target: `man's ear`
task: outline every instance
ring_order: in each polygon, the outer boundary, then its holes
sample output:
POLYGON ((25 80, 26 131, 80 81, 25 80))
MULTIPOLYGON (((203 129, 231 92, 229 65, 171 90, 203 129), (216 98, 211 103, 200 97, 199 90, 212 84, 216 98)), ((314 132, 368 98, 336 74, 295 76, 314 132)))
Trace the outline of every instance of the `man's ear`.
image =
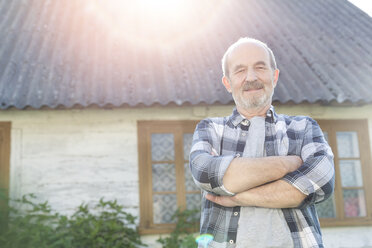
POLYGON ((275 88, 276 86, 278 81, 279 75, 279 71, 280 73, 279 69, 275 69, 274 73, 273 77, 274 76, 273 82, 274 86, 275 88))
POLYGON ((231 87, 230 80, 225 76, 223 76, 222 81, 223 84, 228 92, 230 93, 232 92, 231 87))

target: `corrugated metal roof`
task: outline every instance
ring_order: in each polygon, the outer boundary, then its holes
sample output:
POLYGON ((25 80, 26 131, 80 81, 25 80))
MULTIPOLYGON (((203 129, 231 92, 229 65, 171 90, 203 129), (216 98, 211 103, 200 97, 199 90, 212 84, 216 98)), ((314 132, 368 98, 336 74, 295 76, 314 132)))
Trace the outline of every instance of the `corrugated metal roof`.
POLYGON ((183 9, 182 15, 175 10, 170 14, 157 10, 134 4, 142 1, 99 0, 13 0, 0 2, 0 108, 5 109, 11 107, 22 109, 26 108, 87 106, 91 105, 106 106, 169 104, 231 103, 232 99, 222 86, 220 59, 228 46, 242 36, 249 36, 265 41, 274 50, 281 73, 273 100, 281 102, 372 103, 372 18, 345 0, 237 0, 233 1, 225 0, 212 1, 200 0, 178 2, 183 9))

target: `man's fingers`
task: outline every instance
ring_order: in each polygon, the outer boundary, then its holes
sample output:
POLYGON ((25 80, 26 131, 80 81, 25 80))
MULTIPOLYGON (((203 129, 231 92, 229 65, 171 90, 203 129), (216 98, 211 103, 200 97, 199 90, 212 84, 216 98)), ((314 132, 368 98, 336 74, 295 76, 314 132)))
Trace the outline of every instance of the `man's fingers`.
POLYGON ((218 204, 220 205, 224 205, 222 204, 221 203, 221 196, 216 196, 211 194, 207 194, 206 196, 206 200, 207 198, 208 200, 218 204))
POLYGON ((217 197, 211 194, 207 194, 206 196, 206 200, 207 199, 210 201, 215 202, 215 198, 217 197))
POLYGON ((218 156, 217 151, 213 148, 212 147, 211 155, 214 156, 218 156))
POLYGON ((227 207, 232 207, 237 206, 236 202, 230 197, 226 196, 216 196, 211 194, 207 194, 206 197, 206 199, 220 205, 227 207))

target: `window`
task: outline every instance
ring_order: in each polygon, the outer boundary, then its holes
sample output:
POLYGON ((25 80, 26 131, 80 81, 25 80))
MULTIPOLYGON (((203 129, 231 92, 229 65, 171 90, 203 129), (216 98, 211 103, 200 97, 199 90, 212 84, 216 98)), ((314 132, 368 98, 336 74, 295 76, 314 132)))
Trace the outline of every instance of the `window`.
POLYGON ((320 120, 318 122, 323 131, 328 142, 332 148, 335 158, 335 191, 332 197, 325 201, 316 205, 317 210, 322 226, 366 225, 372 223, 371 212, 372 201, 371 178, 372 178, 371 169, 372 165, 370 155, 371 152, 370 147, 368 129, 368 122, 365 120, 320 120))
POLYGON ((198 121, 138 121, 139 171, 140 199, 140 230, 142 234, 150 234, 170 232, 175 225, 171 218, 177 208, 184 209, 200 209, 201 197, 200 191, 193 181, 189 168, 189 156, 192 140, 192 136, 198 121))
POLYGON ((9 180, 9 171, 10 149, 10 122, 0 122, 0 232, 5 225, 7 214, 4 210, 7 203, 4 198, 4 197, 8 196, 9 180))

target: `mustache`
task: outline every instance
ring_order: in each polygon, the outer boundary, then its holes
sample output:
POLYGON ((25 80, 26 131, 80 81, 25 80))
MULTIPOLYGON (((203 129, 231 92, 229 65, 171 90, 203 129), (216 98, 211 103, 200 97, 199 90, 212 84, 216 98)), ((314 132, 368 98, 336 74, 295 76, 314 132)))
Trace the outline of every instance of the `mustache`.
POLYGON ((251 90, 255 90, 259 89, 264 88, 264 85, 261 83, 257 81, 248 81, 243 85, 243 89, 244 91, 251 90))

